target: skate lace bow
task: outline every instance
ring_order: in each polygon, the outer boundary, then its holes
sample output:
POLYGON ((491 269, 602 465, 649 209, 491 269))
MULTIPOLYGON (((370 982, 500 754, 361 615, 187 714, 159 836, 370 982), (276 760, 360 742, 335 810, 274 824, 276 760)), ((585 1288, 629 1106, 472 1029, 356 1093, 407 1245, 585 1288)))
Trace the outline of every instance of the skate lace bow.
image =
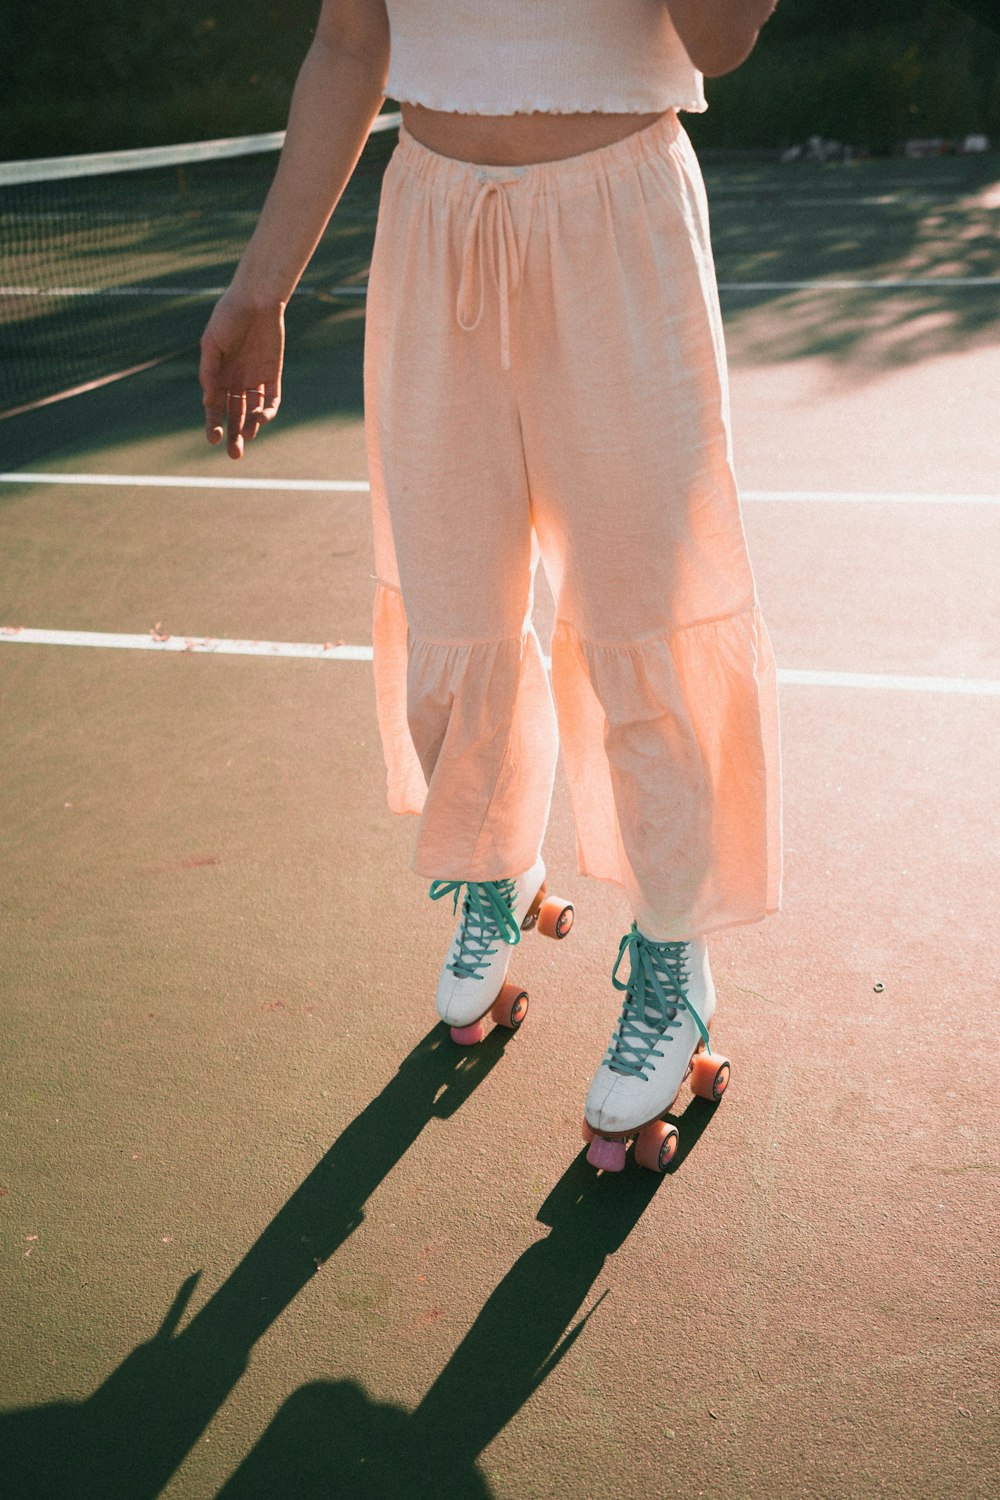
POLYGON ((622 1011, 605 1060, 612 1071, 646 1080, 645 1067, 650 1060, 662 1056, 655 1044, 671 1041, 670 1029, 682 1027, 677 1011, 688 1010, 706 1046, 710 1046, 708 1030, 688 997, 688 945, 683 942, 654 943, 638 930, 634 921, 631 930, 622 937, 612 975, 613 987, 626 993, 622 1011), (618 980, 618 970, 627 951, 631 960, 628 981, 618 980))
POLYGON ((501 363, 504 369, 510 370, 509 295, 520 283, 520 266, 512 215, 503 184, 519 179, 524 170, 509 166, 493 173, 483 167, 476 174, 482 185, 471 209, 463 250, 463 263, 455 313, 460 326, 467 332, 477 327, 483 315, 485 290, 484 251, 485 233, 483 223, 488 199, 493 201, 495 259, 493 269, 499 296, 501 363), (473 318, 471 314, 472 289, 477 269, 479 285, 478 308, 473 318))
POLYGON ((458 952, 447 968, 459 978, 484 978, 478 970, 486 967, 500 939, 513 946, 520 942, 520 928, 513 916, 516 894, 514 880, 479 882, 432 881, 429 893, 434 900, 453 893, 453 910, 457 911, 460 891, 465 883, 468 893, 462 905, 462 919, 458 939, 458 952))

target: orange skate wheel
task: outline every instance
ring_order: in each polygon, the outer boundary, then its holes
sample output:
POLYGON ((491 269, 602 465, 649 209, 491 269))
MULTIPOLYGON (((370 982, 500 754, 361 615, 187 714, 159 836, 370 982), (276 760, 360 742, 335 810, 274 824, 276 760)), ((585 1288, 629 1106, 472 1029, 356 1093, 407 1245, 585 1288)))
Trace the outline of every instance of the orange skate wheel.
POLYGON ((491 1009, 492 1018, 497 1025, 513 1030, 519 1027, 527 1014, 529 1002, 527 992, 508 980, 504 985, 497 999, 491 1009))
POLYGON ((581 1133, 583 1141, 588 1144, 594 1139, 595 1135, 594 1131, 587 1121, 585 1114, 582 1121, 581 1133))
POLYGON ((573 905, 559 898, 549 897, 543 903, 538 914, 538 932, 547 937, 560 939, 566 936, 572 927, 575 913, 573 905))
POLYGON ((675 1156, 679 1143, 679 1137, 676 1127, 662 1120, 657 1120, 641 1129, 635 1143, 634 1154, 637 1162, 646 1169, 656 1172, 663 1172, 675 1156))
POLYGON ((692 1062, 690 1081, 692 1092, 697 1096, 713 1102, 720 1100, 730 1080, 730 1065, 728 1060, 720 1055, 701 1050, 697 1053, 692 1062))

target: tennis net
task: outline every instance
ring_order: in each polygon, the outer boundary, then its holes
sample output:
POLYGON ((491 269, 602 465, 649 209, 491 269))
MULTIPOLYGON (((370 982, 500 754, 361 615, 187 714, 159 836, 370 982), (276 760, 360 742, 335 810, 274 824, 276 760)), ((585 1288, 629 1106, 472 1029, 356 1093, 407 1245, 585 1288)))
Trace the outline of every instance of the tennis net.
MULTIPOLYGON (((253 228, 273 175, 285 132, 135 151, 0 164, 0 419, 142 368, 196 345, 213 302, 225 288, 253 228)), ((398 112, 378 115, 357 166, 294 299, 358 299, 364 296, 383 172, 397 140, 398 112)))

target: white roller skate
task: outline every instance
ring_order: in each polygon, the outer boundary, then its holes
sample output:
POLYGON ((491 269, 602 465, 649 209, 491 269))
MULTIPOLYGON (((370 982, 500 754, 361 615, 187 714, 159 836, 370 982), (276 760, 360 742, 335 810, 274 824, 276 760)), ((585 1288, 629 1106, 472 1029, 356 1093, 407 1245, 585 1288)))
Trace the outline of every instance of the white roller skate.
POLYGON ((677 1127, 660 1118, 670 1110, 685 1079, 690 1075, 692 1092, 701 1097, 718 1101, 729 1082, 729 1060, 712 1052, 708 1033, 717 1000, 704 939, 657 943, 647 938, 633 922, 630 932, 623 936, 612 975, 612 984, 626 996, 605 1057, 589 1089, 585 1105, 583 1133, 589 1144, 587 1160, 605 1171, 623 1170, 629 1140, 636 1139, 635 1156, 640 1165, 662 1172, 677 1153, 677 1127), (618 980, 618 969, 627 950, 631 970, 627 982, 618 980))
POLYGON ((525 1018, 528 1006, 528 993, 505 980, 513 946, 520 942, 520 933, 536 926, 545 937, 564 938, 573 924, 574 909, 571 903, 546 895, 545 866, 541 859, 519 877, 483 882, 433 881, 429 893, 433 900, 452 893, 454 910, 458 910, 460 893, 465 888, 460 921, 441 971, 436 994, 437 1013, 451 1028, 452 1039, 463 1046, 477 1043, 485 1036, 487 1014, 498 1024, 515 1030, 525 1018))

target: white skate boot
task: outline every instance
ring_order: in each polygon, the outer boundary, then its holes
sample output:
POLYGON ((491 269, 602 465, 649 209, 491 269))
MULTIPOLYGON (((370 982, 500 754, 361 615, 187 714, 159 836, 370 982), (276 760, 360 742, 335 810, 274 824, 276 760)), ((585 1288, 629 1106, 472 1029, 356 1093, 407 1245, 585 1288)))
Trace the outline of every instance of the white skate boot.
POLYGON ((662 1172, 676 1153, 678 1142, 677 1128, 660 1118, 671 1108, 685 1079, 690 1073, 692 1090, 703 1098, 719 1100, 729 1080, 729 1060, 711 1051, 709 1028, 717 1000, 704 939, 656 943, 646 937, 633 921, 631 931, 622 938, 612 976, 614 987, 626 993, 622 1009, 605 1057, 587 1093, 584 1118, 584 1138, 590 1142, 587 1159, 593 1165, 612 1172, 624 1168, 628 1139, 636 1138, 636 1159, 643 1165, 662 1172), (628 982, 618 980, 618 970, 626 950, 631 961, 628 982))
POLYGON ((574 911, 572 904, 546 895, 544 862, 540 859, 519 877, 483 882, 433 881, 429 893, 433 900, 453 893, 453 909, 457 911, 462 887, 466 890, 459 923, 441 971, 436 998, 438 1014, 451 1028, 452 1039, 465 1046, 480 1041, 486 1033, 485 1018, 489 1012, 497 1023, 515 1030, 523 1021, 529 1003, 526 992, 505 981, 513 946, 520 942, 521 932, 537 926, 542 935, 558 938, 566 936, 572 926, 574 911))

